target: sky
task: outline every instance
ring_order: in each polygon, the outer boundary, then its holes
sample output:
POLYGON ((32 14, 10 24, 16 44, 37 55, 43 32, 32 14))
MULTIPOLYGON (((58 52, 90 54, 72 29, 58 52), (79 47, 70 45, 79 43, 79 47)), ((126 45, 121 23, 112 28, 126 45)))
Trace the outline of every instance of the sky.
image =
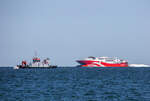
POLYGON ((98 57, 101 56, 118 57, 126 60, 130 63, 137 63, 150 64, 150 1, 148 0, 0 0, 0 66, 13 66, 19 64, 23 60, 31 61, 34 55, 35 51, 41 59, 48 57, 51 59, 51 63, 61 66, 77 66, 76 60, 85 58, 89 56, 94 56, 98 57))

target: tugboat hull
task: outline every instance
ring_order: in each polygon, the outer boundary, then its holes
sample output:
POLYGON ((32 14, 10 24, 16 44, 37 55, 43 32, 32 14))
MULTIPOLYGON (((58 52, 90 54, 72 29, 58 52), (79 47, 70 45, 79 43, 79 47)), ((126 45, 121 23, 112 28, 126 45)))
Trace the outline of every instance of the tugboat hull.
POLYGON ((14 69, 48 69, 57 68, 57 66, 53 66, 53 65, 46 67, 31 67, 29 66, 23 67, 20 65, 16 66, 15 65, 14 69))

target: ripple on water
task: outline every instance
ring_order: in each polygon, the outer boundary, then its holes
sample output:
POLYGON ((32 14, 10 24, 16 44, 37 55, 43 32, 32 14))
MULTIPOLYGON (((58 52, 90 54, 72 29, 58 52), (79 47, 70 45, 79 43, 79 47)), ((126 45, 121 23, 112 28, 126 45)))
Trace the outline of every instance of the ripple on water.
POLYGON ((67 68, 63 67, 65 68, 49 69, 43 69, 45 70, 40 69, 20 70, 14 70, 11 68, 0 68, 0 97, 2 101, 150 101, 150 72, 149 74, 150 68, 74 68, 67 68))

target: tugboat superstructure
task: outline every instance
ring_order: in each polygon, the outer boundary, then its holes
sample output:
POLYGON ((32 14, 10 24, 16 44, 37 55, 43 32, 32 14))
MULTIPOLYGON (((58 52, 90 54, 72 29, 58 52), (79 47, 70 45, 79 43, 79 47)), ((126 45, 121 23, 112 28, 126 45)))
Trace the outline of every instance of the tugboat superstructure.
POLYGON ((29 68, 55 68, 58 66, 50 65, 50 59, 48 58, 44 59, 41 63, 41 59, 36 56, 36 57, 33 58, 31 63, 28 64, 27 61, 23 60, 21 64, 22 65, 18 65, 13 68, 15 69, 24 68, 22 69, 29 68))

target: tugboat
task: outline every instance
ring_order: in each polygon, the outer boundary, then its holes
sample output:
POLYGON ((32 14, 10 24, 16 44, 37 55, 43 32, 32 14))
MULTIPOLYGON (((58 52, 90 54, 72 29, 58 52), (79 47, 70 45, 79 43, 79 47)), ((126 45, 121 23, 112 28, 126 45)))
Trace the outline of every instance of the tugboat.
POLYGON ((40 58, 36 57, 35 57, 31 60, 33 60, 31 64, 30 62, 28 65, 27 61, 23 60, 21 64, 22 65, 18 65, 13 68, 16 69, 26 69, 29 68, 27 69, 35 68, 33 69, 38 68, 46 69, 53 68, 57 68, 57 66, 55 65, 50 65, 50 59, 48 58, 45 59, 41 62, 40 58))

